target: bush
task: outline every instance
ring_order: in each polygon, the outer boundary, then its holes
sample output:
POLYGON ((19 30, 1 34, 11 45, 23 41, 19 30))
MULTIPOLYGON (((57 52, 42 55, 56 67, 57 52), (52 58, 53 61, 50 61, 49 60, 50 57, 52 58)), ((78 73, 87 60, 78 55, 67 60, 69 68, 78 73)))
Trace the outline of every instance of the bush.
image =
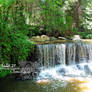
POLYGON ((43 31, 43 28, 39 26, 30 26, 28 34, 29 38, 30 37, 38 35, 41 35, 43 31))
POLYGON ((17 61, 26 60, 26 59, 28 55, 28 53, 32 52, 33 51, 34 43, 27 39, 29 38, 23 34, 19 33, 21 34, 11 34, 10 36, 11 44, 10 42, 11 46, 11 56, 13 57, 13 61, 16 62, 17 61))
POLYGON ((92 34, 89 34, 85 37, 88 39, 92 39, 92 34))
POLYGON ((10 69, 6 69, 2 66, 0 66, 0 78, 3 78, 10 74, 11 74, 11 70, 10 69))
POLYGON ((28 41, 28 37, 21 33, 17 34, 11 33, 8 35, 8 40, 10 41, 6 42, 2 42, 1 46, 1 50, 0 50, 2 54, 0 56, 1 57, 0 60, 2 64, 3 60, 5 64, 6 62, 10 63, 10 61, 13 63, 18 63, 18 61, 25 60, 26 60, 26 59, 28 55, 28 53, 32 52, 34 47, 34 43, 29 40, 28 41))
POLYGON ((88 34, 88 32, 79 32, 78 35, 80 35, 81 38, 86 39, 86 37, 88 34))

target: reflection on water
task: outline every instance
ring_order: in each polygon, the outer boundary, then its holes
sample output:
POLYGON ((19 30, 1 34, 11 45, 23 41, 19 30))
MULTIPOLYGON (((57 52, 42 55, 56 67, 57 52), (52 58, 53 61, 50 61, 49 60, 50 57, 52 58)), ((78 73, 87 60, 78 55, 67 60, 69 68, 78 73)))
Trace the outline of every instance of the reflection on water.
POLYGON ((71 89, 71 91, 69 92, 91 92, 92 91, 91 87, 92 83, 89 81, 91 80, 85 79, 80 80, 82 79, 77 79, 73 78, 75 79, 71 79, 71 81, 69 81, 67 87, 69 86, 71 89), (90 83, 91 83, 91 84, 90 85, 90 83))
POLYGON ((76 78, 66 77, 65 80, 52 80, 54 81, 50 80, 42 80, 35 82, 37 81, 28 81, 30 80, 26 81, 21 81, 9 80, 5 80, 2 82, 0 82, 0 92, 92 92, 92 79, 90 78, 84 78, 80 77, 76 78))
POLYGON ((83 77, 77 78, 68 78, 67 76, 67 80, 59 81, 61 80, 57 81, 56 80, 54 81, 49 82, 45 81, 41 81, 39 82, 40 83, 36 82, 43 87, 47 92, 92 92, 92 82, 91 78, 81 78, 83 77))

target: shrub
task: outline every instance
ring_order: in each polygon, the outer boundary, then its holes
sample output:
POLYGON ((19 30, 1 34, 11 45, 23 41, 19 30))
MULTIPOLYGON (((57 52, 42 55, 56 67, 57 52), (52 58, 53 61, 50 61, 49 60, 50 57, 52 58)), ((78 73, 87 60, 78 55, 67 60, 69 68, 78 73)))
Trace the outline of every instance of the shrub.
POLYGON ((88 34, 86 37, 86 38, 91 39, 92 39, 92 34, 88 34))
POLYGON ((0 66, 0 78, 3 78, 10 74, 11 74, 11 70, 10 69, 6 69, 2 66, 0 66))
POLYGON ((8 35, 8 40, 10 41, 6 42, 2 42, 1 47, 1 51, 0 49, 1 55, 0 54, 1 59, 0 57, 1 64, 4 60, 4 63, 8 62, 9 64, 11 60, 12 63, 18 63, 18 61, 25 60, 26 60, 27 57, 29 52, 32 52, 34 47, 34 43, 29 40, 28 41, 28 37, 21 33, 17 34, 11 33, 8 35))
POLYGON ((23 34, 19 33, 21 34, 12 34, 14 33, 10 34, 10 36, 11 44, 10 42, 11 48, 11 56, 13 57, 13 61, 16 62, 23 60, 27 60, 26 59, 28 55, 28 53, 32 52, 33 51, 34 43, 29 40, 28 37, 23 34))

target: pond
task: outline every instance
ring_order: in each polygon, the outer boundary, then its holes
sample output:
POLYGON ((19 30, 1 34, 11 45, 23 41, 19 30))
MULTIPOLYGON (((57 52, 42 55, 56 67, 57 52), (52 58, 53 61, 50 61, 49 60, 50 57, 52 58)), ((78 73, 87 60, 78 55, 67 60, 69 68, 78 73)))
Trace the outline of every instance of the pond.
POLYGON ((92 80, 89 78, 81 78, 83 77, 79 78, 70 78, 68 77, 63 80, 57 80, 49 81, 47 80, 38 82, 29 80, 25 81, 19 81, 7 79, 1 82, 0 83, 0 92, 92 92, 92 80))

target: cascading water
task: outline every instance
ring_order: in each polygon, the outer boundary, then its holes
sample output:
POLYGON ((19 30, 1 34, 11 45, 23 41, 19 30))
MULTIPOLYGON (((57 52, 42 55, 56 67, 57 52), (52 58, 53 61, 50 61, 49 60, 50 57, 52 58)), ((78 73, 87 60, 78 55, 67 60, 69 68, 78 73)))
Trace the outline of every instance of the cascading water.
POLYGON ((38 58, 38 62, 40 62, 40 65, 43 66, 54 66, 58 64, 65 64, 65 53, 66 45, 64 44, 50 44, 46 45, 37 45, 37 52, 38 58))
POLYGON ((42 69, 39 75, 39 77, 44 78, 48 78, 52 77, 54 78, 61 77, 61 75, 64 76, 87 76, 87 74, 92 74, 91 64, 92 58, 92 44, 80 43, 63 43, 59 44, 47 44, 41 45, 41 44, 36 46, 38 61, 39 63, 40 61, 40 67, 44 67, 45 67, 44 71, 43 68, 42 69))
POLYGON ((41 45, 37 45, 36 50, 37 48, 38 62, 40 62, 40 65, 43 66, 53 66, 61 64, 66 65, 66 64, 69 65, 79 63, 88 62, 92 61, 92 52, 91 54, 92 50, 92 44, 76 43, 65 43, 61 44, 49 44, 41 45))
POLYGON ((54 90, 53 92, 57 92, 61 92, 60 90, 60 86, 62 91, 63 88, 63 92, 92 92, 92 86, 91 88, 92 82, 92 63, 92 44, 80 43, 63 43, 61 44, 51 44, 37 45, 36 49, 37 51, 38 62, 40 62, 40 67, 42 67, 40 71, 39 76, 37 78, 37 83, 40 84, 50 84, 51 86, 51 91, 48 86, 46 85, 42 86, 48 91, 46 92, 52 92, 54 90), (58 89, 60 91, 54 91, 57 90, 58 89))
POLYGON ((91 54, 92 50, 92 44, 76 43, 71 43, 73 44, 67 44, 66 49, 66 63, 69 64, 83 63, 92 61, 92 52, 91 54))

